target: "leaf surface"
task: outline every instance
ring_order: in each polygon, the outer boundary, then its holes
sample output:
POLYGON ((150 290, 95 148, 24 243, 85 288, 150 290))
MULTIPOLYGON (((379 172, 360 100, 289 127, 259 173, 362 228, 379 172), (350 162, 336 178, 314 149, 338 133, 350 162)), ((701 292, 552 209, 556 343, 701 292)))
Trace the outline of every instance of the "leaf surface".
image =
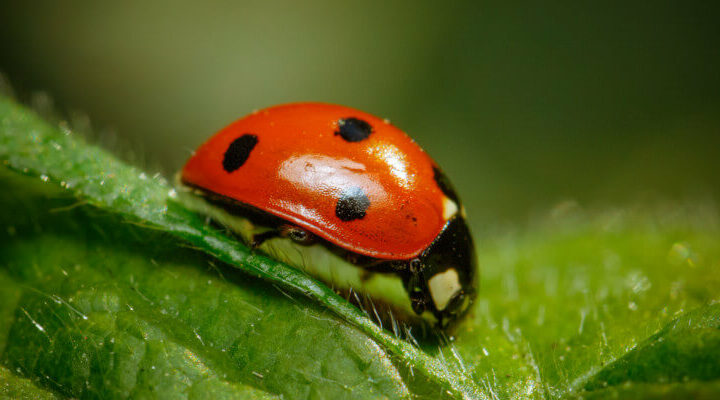
POLYGON ((0 108, 0 183, 0 288, 0 377, 5 393, 36 393, 45 397, 134 398, 334 398, 556 398, 630 396, 652 399, 667 393, 719 395, 718 301, 720 297, 720 231, 716 207, 707 204, 588 212, 566 205, 520 231, 493 231, 487 228, 477 238, 481 270, 481 293, 468 319, 454 334, 454 340, 441 345, 426 343, 420 349, 375 326, 364 314, 321 283, 295 269, 247 249, 183 206, 166 180, 131 167, 61 125, 55 127, 10 99, 1 99, 0 108))

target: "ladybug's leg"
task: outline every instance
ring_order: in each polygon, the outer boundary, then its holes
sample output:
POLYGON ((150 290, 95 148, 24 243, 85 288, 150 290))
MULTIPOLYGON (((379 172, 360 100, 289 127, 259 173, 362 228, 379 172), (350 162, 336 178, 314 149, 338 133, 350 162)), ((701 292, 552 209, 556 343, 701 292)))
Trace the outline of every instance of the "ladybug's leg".
POLYGON ((419 282, 420 278, 416 275, 412 275, 409 282, 407 289, 413 311, 418 315, 420 315, 425 311, 427 307, 426 296, 423 292, 422 288, 419 282))
POLYGON ((408 264, 408 268, 409 278, 406 284, 406 289, 408 293, 413 311, 418 315, 421 315, 427 308, 427 294, 425 293, 422 276, 422 265, 421 261, 417 259, 413 259, 408 264))
POLYGON ((315 236, 311 233, 299 227, 290 225, 281 225, 280 227, 257 234, 253 236, 251 244, 252 248, 257 248, 267 240, 272 239, 277 237, 288 238, 299 244, 306 245, 314 244, 315 236))
POLYGON ((315 243, 315 236, 308 231, 299 227, 290 225, 283 225, 279 227, 279 234, 280 236, 289 238, 296 243, 303 245, 309 245, 315 243))

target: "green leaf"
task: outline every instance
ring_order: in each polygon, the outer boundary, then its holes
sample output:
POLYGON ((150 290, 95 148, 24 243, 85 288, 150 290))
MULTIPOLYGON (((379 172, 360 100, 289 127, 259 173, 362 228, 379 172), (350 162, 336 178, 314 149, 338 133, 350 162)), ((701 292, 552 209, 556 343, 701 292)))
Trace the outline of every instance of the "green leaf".
MULTIPOLYGON (((271 398, 254 387, 291 397, 319 391, 343 398, 351 388, 353 396, 362 397, 375 393, 397 398, 405 391, 394 367, 378 347, 358 332, 324 314, 323 310, 300 298, 289 301, 276 289, 225 266, 212 267, 212 259, 185 247, 161 232, 142 230, 115 217, 84 207, 73 207, 77 202, 49 192, 50 198, 5 196, 1 204, 22 211, 23 217, 6 216, 2 222, 12 230, 1 237, 6 244, 0 256, 2 287, 9 288, 4 310, 15 318, 3 334, 4 363, 26 375, 51 376, 50 386, 65 395, 119 398, 185 393, 193 399, 212 394, 217 398, 271 398), (315 340, 326 346, 316 349, 315 340)), ((6 193, 19 193, 21 188, 10 183, 6 193)))
MULTIPOLYGON (((148 177, 145 173, 124 164, 101 149, 91 146, 62 126, 56 128, 9 100, 3 98, 0 102, 0 158, 11 169, 39 177, 41 181, 54 183, 87 204, 119 216, 143 227, 168 233, 213 256, 219 261, 233 265, 252 275, 274 283, 290 292, 290 297, 302 294, 315 301, 313 307, 323 306, 320 310, 328 310, 343 319, 345 324, 333 316, 324 318, 347 329, 349 323, 368 336, 356 339, 383 348, 363 355, 376 360, 371 364, 357 356, 351 356, 360 372, 364 372, 377 363, 388 363, 390 358, 395 358, 403 373, 409 373, 418 387, 427 381, 434 393, 446 393, 453 396, 472 397, 477 391, 472 380, 448 364, 429 356, 410 344, 396 338, 376 325, 361 312, 325 285, 318 282, 300 271, 259 254, 254 254, 235 240, 208 226, 202 217, 191 212, 175 200, 174 192, 161 177, 148 177)), ((407 397, 409 391, 396 368, 386 368, 383 372, 389 378, 365 377, 373 388, 389 379, 393 382, 393 390, 378 391, 390 397, 407 397)), ((303 380, 327 388, 335 369, 331 364, 319 366, 323 373, 301 373, 303 380)), ((296 324, 305 323, 312 319, 320 321, 319 315, 302 322, 294 318, 297 312, 293 307, 272 319, 272 324, 279 324, 278 319, 294 324, 280 337, 297 332, 296 324)), ((302 394, 285 387, 271 387, 270 392, 302 397, 302 394)), ((361 391, 355 389, 355 384, 342 383, 338 385, 353 395, 362 397, 361 391)), ((317 332, 327 331, 328 327, 321 324, 317 332)), ((307 303, 300 303, 302 311, 308 309, 307 303)), ((309 352, 314 342, 305 342, 309 352)), ((283 301, 285 307, 297 306, 283 301)), ((287 378, 278 378, 278 383, 285 382, 287 378)), ((141 242, 155 244, 147 238, 141 242)), ((71 393, 82 389, 73 387, 71 393)), ((275 294, 276 290, 264 289, 275 294)), ((44 264, 32 259, 32 263, 44 264)), ((48 255, 49 260, 56 255, 48 255)))
POLYGON ((708 324, 718 310, 708 305, 720 301, 720 229, 716 207, 695 205, 660 207, 651 211, 640 209, 614 210, 587 215, 578 209, 564 211, 560 208, 551 216, 522 233, 509 233, 481 242, 480 264, 484 266, 481 295, 473 316, 476 320, 458 332, 456 344, 466 362, 475 365, 473 375, 488 387, 495 383, 501 392, 513 397, 538 390, 543 397, 556 398, 587 394, 603 387, 637 381, 637 371, 644 371, 646 382, 664 384, 674 376, 687 376, 676 385, 697 380, 718 381, 720 377, 717 360, 717 340, 707 335, 715 329, 708 324), (667 336, 683 323, 691 324, 687 332, 673 335, 674 345, 667 347, 650 346, 638 352, 653 335, 667 336), (670 375, 654 369, 674 358, 682 368, 670 375), (692 348, 694 354, 682 354, 692 348))
POLYGON ((184 207, 164 180, 124 164, 106 152, 91 145, 62 125, 55 127, 9 99, 0 100, 0 160, 7 168, 0 168, 0 338, 0 393, 6 397, 159 398, 407 398, 411 397, 530 398, 706 396, 720 396, 720 328, 720 222, 715 205, 690 205, 587 212, 566 203, 521 231, 484 230, 477 237, 481 270, 481 292, 471 314, 454 334, 454 341, 441 345, 425 343, 422 350, 383 331, 329 288, 292 268, 246 248, 206 224, 204 219, 184 207))
POLYGON ((60 398, 60 397, 51 392, 37 386, 28 379, 17 376, 4 367, 0 366, 0 399, 11 399, 15 400, 19 399, 38 400, 55 400, 60 398))
POLYGON ((720 315, 720 305, 716 304, 692 311, 673 321, 656 334, 625 355, 602 370, 585 385, 585 389, 590 391, 630 381, 635 382, 685 382, 691 380, 708 381, 720 377, 720 315))

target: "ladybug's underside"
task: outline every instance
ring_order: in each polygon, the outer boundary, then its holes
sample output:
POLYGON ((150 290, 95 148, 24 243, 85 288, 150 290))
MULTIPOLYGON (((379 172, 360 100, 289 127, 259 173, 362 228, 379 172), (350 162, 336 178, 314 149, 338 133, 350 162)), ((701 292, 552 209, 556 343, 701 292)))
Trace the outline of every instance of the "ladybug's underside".
POLYGON ((185 184, 185 186, 201 197, 201 204, 191 199, 192 207, 229 228, 247 244, 318 277, 327 284, 347 295, 357 293, 348 299, 362 307, 375 307, 381 311, 368 313, 384 322, 390 322, 394 319, 416 325, 421 322, 444 328, 456 320, 466 312, 475 295, 476 267, 473 243, 464 219, 460 214, 451 219, 436 240, 416 258, 405 260, 389 260, 370 257, 349 251, 311 234, 303 238, 301 244, 313 246, 297 246, 298 240, 281 232, 288 232, 287 221, 232 199, 185 184), (265 236, 264 240, 258 242, 258 236, 265 236))

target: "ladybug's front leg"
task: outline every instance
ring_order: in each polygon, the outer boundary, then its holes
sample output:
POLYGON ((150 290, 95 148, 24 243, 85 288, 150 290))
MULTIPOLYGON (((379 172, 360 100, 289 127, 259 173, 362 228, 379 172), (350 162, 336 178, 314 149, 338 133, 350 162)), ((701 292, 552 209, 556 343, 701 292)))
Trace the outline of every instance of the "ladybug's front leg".
POLYGON ((427 296, 422 275, 423 266, 420 260, 414 259, 408 263, 408 269, 407 274, 409 274, 409 278, 406 282, 406 289, 408 293, 413 311, 418 315, 421 315, 427 308, 427 296))
POLYGON ((256 250, 260 246, 267 240, 278 237, 289 238, 296 243, 303 245, 309 245, 315 243, 315 236, 306 230, 296 226, 288 225, 281 225, 280 227, 263 232, 252 236, 251 247, 256 250))
POLYGON ((305 245, 312 245, 315 241, 315 235, 304 229, 297 226, 287 225, 283 225, 278 228, 280 236, 290 238, 294 242, 298 244, 305 245))

